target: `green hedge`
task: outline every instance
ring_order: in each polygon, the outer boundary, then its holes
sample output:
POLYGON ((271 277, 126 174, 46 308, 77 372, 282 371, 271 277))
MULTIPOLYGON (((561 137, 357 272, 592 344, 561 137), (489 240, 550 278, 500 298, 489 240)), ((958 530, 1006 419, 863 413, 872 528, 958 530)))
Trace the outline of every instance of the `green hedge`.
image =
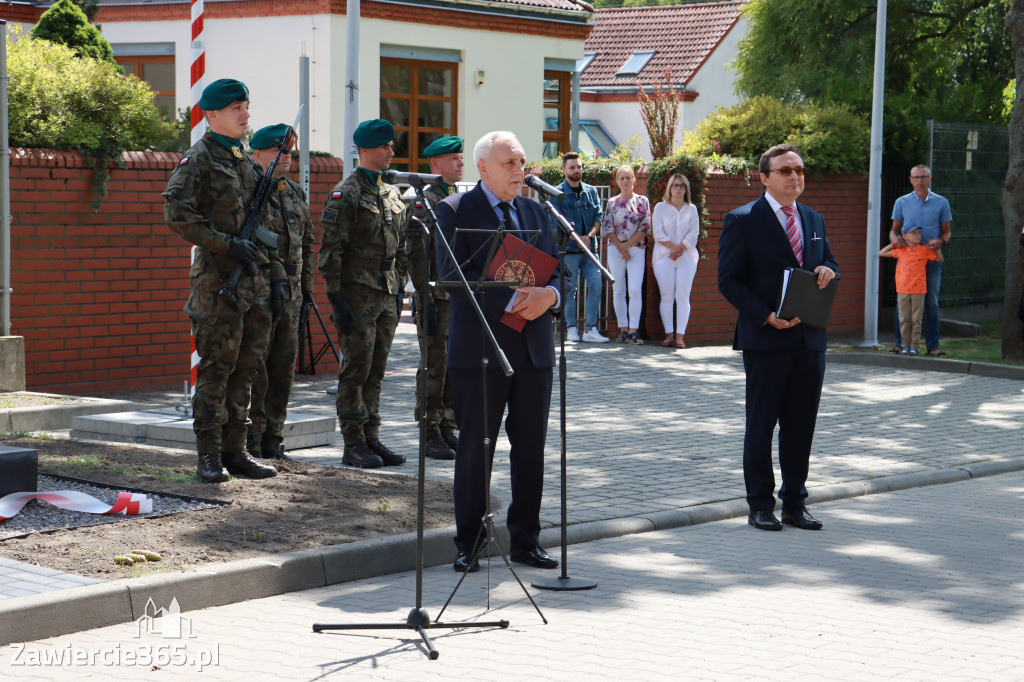
POLYGON ((843 105, 817 106, 807 103, 790 104, 767 96, 749 98, 734 107, 717 109, 684 136, 682 151, 699 156, 721 154, 744 158, 754 167, 763 151, 774 145, 787 142, 797 145, 808 168, 836 173, 867 173, 870 144, 870 126, 866 119, 843 105))

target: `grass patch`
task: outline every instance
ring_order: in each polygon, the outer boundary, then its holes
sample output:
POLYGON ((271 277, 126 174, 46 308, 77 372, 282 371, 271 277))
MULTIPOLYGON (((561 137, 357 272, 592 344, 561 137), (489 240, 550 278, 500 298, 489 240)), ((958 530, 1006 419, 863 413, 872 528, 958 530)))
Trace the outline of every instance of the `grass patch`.
POLYGON ((68 473, 73 476, 82 475, 85 479, 101 473, 121 475, 146 476, 165 483, 191 483, 196 484, 200 482, 195 470, 180 470, 170 467, 142 464, 129 467, 112 467, 99 455, 87 455, 70 458, 55 455, 39 454, 40 471, 52 473, 68 473))
MULTIPOLYGON (((982 327, 982 335, 970 338, 955 338, 945 337, 941 339, 942 350, 947 353, 948 359, 972 362, 981 362, 1019 366, 1024 366, 1024 361, 1018 361, 1006 360, 1002 358, 1002 346, 1001 327, 996 323, 984 323, 982 327)), ((892 347, 890 338, 890 344, 873 349, 859 348, 849 348, 835 349, 839 352, 852 352, 885 353, 892 347)), ((923 342, 919 348, 922 357, 928 358, 923 342)))

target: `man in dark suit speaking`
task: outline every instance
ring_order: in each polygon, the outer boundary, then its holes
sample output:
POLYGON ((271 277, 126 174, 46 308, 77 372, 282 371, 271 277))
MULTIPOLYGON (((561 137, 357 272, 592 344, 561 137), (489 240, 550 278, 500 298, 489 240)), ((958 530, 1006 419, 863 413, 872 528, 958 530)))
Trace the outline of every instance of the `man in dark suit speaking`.
MULTIPOLYGON (((447 364, 453 407, 460 431, 455 464, 454 495, 458 554, 454 564, 455 571, 478 571, 479 563, 473 559, 486 506, 485 476, 490 469, 496 438, 506 406, 508 411, 505 428, 510 444, 511 486, 512 497, 507 516, 512 560, 542 568, 555 568, 559 564, 538 545, 543 477, 543 460, 555 359, 551 310, 560 306, 557 270, 550 281, 515 290, 505 287, 485 288, 479 300, 489 326, 515 372, 510 378, 504 375, 464 288, 451 288, 449 344, 447 364), (520 333, 499 320, 506 310, 528 320, 520 333), (487 357, 486 395, 482 394, 482 357, 487 357), (484 438, 489 444, 485 453, 484 438), (484 433, 485 409, 487 429, 484 433)), ((471 191, 446 197, 436 208, 439 225, 468 281, 472 282, 488 271, 488 245, 501 220, 508 230, 540 231, 521 235, 525 241, 534 243, 539 250, 558 257, 549 223, 539 203, 520 197, 524 176, 525 156, 521 144, 511 132, 491 132, 478 140, 473 155, 481 180, 471 191)), ((457 279, 442 243, 436 239, 439 278, 444 282, 457 279)))
POLYGON ((804 162, 794 146, 786 144, 773 147, 760 156, 759 173, 766 192, 758 200, 729 212, 723 223, 718 256, 718 283, 721 294, 739 311, 733 348, 742 351, 746 380, 746 426, 743 454, 744 479, 749 510, 748 523, 762 530, 782 530, 782 525, 773 513, 775 481, 772 464, 772 436, 778 423, 779 459, 782 481, 778 496, 782 502, 782 523, 814 531, 823 527, 805 508, 808 465, 825 367, 826 331, 801 325, 799 318, 781 319, 775 315, 784 269, 801 268, 817 273, 817 285, 822 289, 840 273, 831 252, 822 215, 796 201, 804 189, 804 162))

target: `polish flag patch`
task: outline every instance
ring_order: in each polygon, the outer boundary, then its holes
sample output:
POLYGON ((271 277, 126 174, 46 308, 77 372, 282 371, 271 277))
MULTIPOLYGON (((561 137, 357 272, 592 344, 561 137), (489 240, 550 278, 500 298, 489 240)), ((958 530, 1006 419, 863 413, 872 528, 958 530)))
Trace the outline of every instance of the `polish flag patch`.
POLYGON ((332 197, 335 198, 339 198, 342 194, 342 192, 340 191, 334 191, 336 192, 332 192, 332 197))
POLYGON ((185 156, 187 157, 183 157, 179 163, 179 167, 180 166, 187 164, 189 160, 189 157, 185 156))

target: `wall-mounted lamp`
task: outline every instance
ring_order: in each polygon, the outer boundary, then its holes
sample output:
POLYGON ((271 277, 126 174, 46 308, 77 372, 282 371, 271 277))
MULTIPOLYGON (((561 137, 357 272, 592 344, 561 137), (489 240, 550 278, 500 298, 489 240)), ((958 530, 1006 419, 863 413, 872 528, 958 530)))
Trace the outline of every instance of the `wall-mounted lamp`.
POLYGON ((481 86, 484 84, 485 76, 485 70, 476 70, 474 73, 474 81, 477 86, 481 86))

